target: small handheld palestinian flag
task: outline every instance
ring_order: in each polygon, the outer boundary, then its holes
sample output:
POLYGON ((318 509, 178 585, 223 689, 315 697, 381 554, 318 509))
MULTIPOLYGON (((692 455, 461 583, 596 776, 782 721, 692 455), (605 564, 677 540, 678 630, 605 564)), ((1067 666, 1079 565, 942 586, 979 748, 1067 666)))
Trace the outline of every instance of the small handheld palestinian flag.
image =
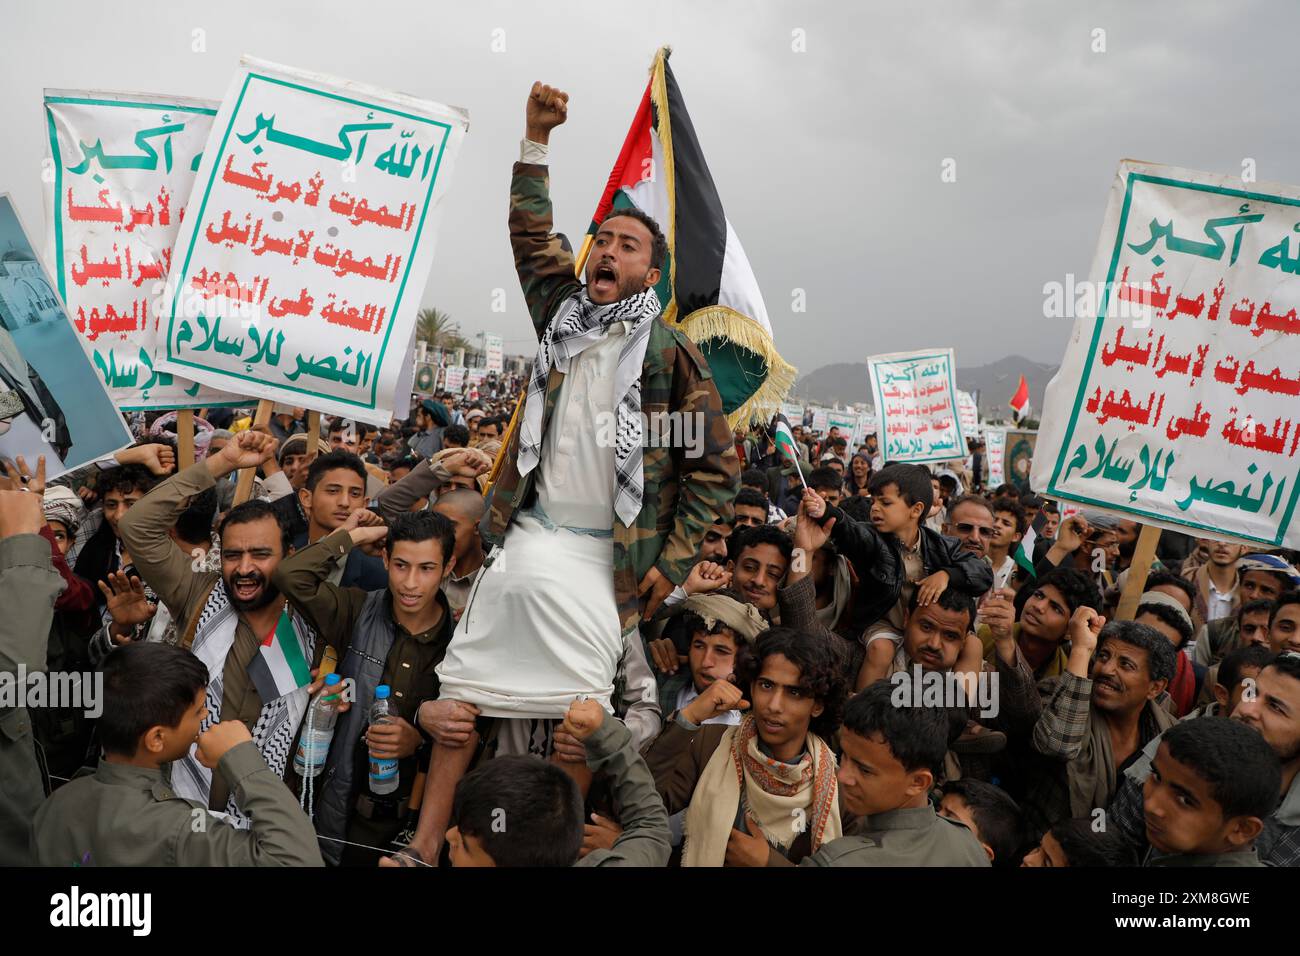
POLYGON ((1036 543, 1048 521, 1046 513, 1040 511, 1017 545, 1012 559, 1032 577, 1036 578, 1036 572, 1034 566, 1033 555, 1036 543))
POLYGON ((773 417, 774 430, 773 439, 777 447, 790 461, 795 468, 806 491, 808 487, 802 473, 800 462, 791 428, 788 421, 783 414, 778 413, 773 417))
POLYGON ((311 680, 310 669, 291 619, 286 610, 281 615, 274 630, 262 641, 257 653, 249 663, 247 671, 264 703, 268 703, 309 684, 311 680))

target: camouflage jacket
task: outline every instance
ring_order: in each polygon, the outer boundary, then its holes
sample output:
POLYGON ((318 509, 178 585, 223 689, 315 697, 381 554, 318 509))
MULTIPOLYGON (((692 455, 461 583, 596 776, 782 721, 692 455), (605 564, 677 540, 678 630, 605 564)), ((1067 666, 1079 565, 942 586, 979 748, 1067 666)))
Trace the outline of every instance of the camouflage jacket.
MULTIPOLYGON (((712 522, 730 521, 739 479, 739 463, 728 424, 706 360, 690 339, 659 317, 650 332, 641 382, 642 413, 650 418, 665 412, 697 417, 700 455, 691 457, 685 447, 645 447, 643 505, 633 526, 627 528, 616 517, 613 526, 613 562, 615 595, 624 632, 635 626, 639 617, 638 584, 652 566, 675 584, 682 584, 696 558, 700 542, 712 522)), ((509 225, 516 267, 536 333, 540 338, 560 304, 581 290, 573 255, 553 231, 547 167, 516 162, 513 173, 509 225)), ((485 535, 492 544, 500 543, 516 510, 531 503, 535 471, 521 478, 518 469, 518 430, 510 438, 485 522, 485 535)), ((564 373, 552 370, 548 379, 543 417, 543 436, 554 410, 564 373)))

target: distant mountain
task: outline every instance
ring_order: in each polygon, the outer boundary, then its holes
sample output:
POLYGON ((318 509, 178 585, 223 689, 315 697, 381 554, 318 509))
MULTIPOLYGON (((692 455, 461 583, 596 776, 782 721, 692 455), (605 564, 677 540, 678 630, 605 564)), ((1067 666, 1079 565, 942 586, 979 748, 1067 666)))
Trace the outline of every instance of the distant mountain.
MULTIPOLYGON (((982 414, 1008 416, 1007 403, 1014 393, 1020 373, 1025 375, 1030 392, 1031 412, 1036 416, 1042 410, 1045 387, 1057 370, 1058 366, 1036 362, 1014 354, 988 365, 958 368, 957 381, 959 389, 978 394, 978 400, 982 414)), ((860 403, 873 404, 866 363, 836 363, 821 367, 799 379, 791 392, 791 400, 802 400, 824 405, 860 403)))

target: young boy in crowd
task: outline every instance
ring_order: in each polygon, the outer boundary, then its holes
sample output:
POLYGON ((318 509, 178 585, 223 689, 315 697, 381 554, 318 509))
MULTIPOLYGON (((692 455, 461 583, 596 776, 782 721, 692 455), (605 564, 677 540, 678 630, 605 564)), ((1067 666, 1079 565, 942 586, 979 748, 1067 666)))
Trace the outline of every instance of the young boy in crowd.
MULTIPOLYGON (((667 715, 681 710, 706 690, 715 680, 727 680, 748 670, 754 641, 769 625, 755 607, 743 601, 736 592, 723 589, 712 593, 691 595, 680 606, 681 613, 670 620, 667 630, 674 635, 650 643, 650 654, 655 667, 664 675, 657 684, 661 714, 667 715), (684 640, 687 650, 686 655, 678 655, 677 640, 684 640)), ((737 724, 741 718, 737 711, 728 711, 707 719, 708 723, 737 724)))
POLYGON ((1137 856, 1132 847, 1119 833, 1111 831, 1096 831, 1092 817, 1062 819, 1044 833, 1038 846, 1025 855, 1020 867, 1039 868, 1054 868, 1131 867, 1137 865, 1137 856))
POLYGON ((606 774, 620 807, 622 831, 610 849, 595 849, 579 860, 584 834, 582 795, 573 779, 553 764, 533 756, 502 756, 489 761, 465 776, 456 788, 446 841, 453 867, 538 866, 664 866, 669 858, 668 821, 647 766, 634 749, 630 731, 593 699, 572 702, 563 723, 563 730, 586 745, 588 769, 606 774))
POLYGON ((840 834, 840 813, 836 794, 835 759, 827 742, 838 725, 844 697, 844 683, 831 650, 819 639, 803 631, 780 627, 763 631, 756 643, 753 666, 734 683, 715 679, 703 692, 665 722, 665 728, 644 754, 669 813, 686 810, 683 866, 764 866, 794 864, 840 834), (749 711, 736 725, 712 724, 709 719, 733 710, 749 711))
MULTIPOLYGON (((803 514, 827 528, 839 553, 847 557, 863 585, 859 592, 866 596, 863 616, 866 624, 867 658, 859 687, 889 672, 884 669, 901 643, 907 609, 915 591, 919 607, 933 603, 949 586, 975 599, 991 588, 993 577, 986 561, 961 549, 960 543, 921 525, 932 504, 933 488, 928 470, 917 465, 888 465, 873 477, 869 487, 872 495, 871 522, 855 521, 814 491, 805 492, 803 514), (871 643, 880 640, 891 642, 873 653, 871 643)), ((978 671, 980 654, 977 641, 971 643, 969 659, 962 664, 978 671)))
POLYGON ((959 779, 944 784, 938 810, 939 816, 962 823, 970 829, 995 867, 1018 866, 1023 839, 1019 807, 1007 793, 993 784, 974 779, 959 779))
POLYGON ((246 726, 238 720, 222 721, 200 735, 199 727, 206 714, 207 667, 188 650, 168 644, 138 643, 117 650, 104 666, 103 711, 97 727, 104 757, 94 776, 78 778, 58 790, 39 808, 32 824, 32 857, 38 865, 71 866, 321 866, 322 862, 313 827, 282 780, 270 770, 256 748, 246 726), (166 765, 186 755, 197 741, 199 761, 223 778, 252 823, 249 831, 235 828, 197 802, 176 796, 167 779, 166 765))
POLYGON ((1278 801, 1281 778, 1280 760, 1262 736, 1237 721, 1213 717, 1184 722, 1168 730, 1162 737, 1142 793, 1147 838, 1153 851, 1146 861, 1149 866, 1226 867, 1263 867, 1253 846, 1278 801))
POLYGON ((1230 716, 1240 702, 1244 694, 1257 678, 1261 670, 1276 658, 1267 643, 1246 645, 1231 652, 1218 664, 1211 668, 1206 680, 1210 687, 1211 702, 1191 712, 1185 719, 1213 716, 1230 716))
POLYGON ((990 858, 972 831, 964 825, 938 816, 927 797, 944 764, 952 723, 945 707, 894 705, 892 684, 881 680, 852 698, 846 707, 841 736, 842 758, 838 774, 842 808, 857 820, 845 836, 829 842, 802 862, 806 866, 990 866, 990 858))

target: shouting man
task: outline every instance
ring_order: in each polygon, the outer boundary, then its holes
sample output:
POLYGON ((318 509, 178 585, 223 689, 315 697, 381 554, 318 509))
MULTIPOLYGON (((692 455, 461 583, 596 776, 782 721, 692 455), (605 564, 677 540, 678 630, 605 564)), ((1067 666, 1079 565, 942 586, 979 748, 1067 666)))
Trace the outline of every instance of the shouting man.
MULTIPOLYGON (((537 83, 526 101, 526 135, 511 186, 510 232, 518 274, 540 344, 516 432, 508 439, 485 530, 495 549, 471 596, 438 673, 442 697, 465 702, 487 717, 521 718, 524 733, 500 736, 525 742, 552 737, 528 721, 559 722, 576 695, 588 695, 609 709, 627 634, 687 577, 705 533, 715 521, 729 520, 740 469, 716 386, 698 348, 661 318, 662 305, 654 289, 665 267, 666 239, 658 223, 637 209, 617 209, 605 217, 592 241, 583 284, 564 239, 553 233, 546 156, 550 131, 567 119, 567 93, 537 83), (689 450, 682 442, 658 440, 646 448, 645 420, 661 421, 689 422, 703 439, 689 450)), ((456 779, 468 764, 473 748, 437 745, 415 846, 428 860, 445 828, 456 779)))

